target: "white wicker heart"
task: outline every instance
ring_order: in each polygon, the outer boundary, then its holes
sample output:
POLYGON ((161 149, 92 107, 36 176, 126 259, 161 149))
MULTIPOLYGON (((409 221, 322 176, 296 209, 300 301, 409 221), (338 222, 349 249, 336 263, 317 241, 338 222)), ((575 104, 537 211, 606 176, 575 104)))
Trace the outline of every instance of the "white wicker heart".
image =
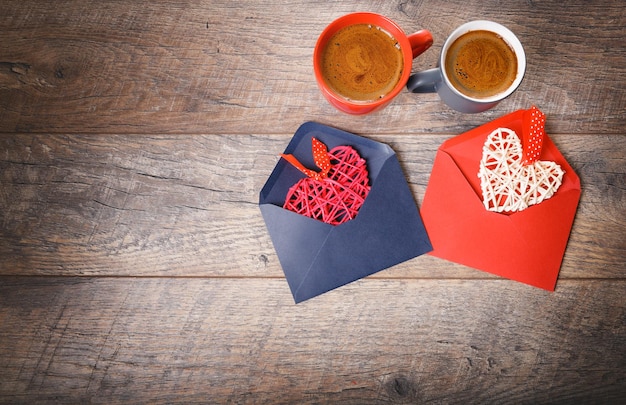
POLYGON ((498 128, 489 135, 483 147, 483 152, 478 175, 480 179, 484 205, 487 210, 498 212, 514 212, 523 210, 553 196, 561 184, 564 172, 556 162, 538 160, 525 166, 522 162, 522 144, 516 133, 508 128, 498 128))

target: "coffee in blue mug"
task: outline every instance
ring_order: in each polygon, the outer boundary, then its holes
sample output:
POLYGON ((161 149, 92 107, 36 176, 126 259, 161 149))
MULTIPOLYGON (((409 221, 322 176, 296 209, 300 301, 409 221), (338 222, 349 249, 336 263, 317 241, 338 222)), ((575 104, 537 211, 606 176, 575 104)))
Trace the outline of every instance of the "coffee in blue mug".
POLYGON ((472 21, 460 26, 446 39, 440 54, 437 68, 419 72, 411 76, 407 83, 408 90, 415 93, 437 92, 444 103, 457 111, 469 113, 481 112, 491 108, 514 92, 520 84, 525 73, 526 61, 524 50, 518 38, 507 28, 497 23, 489 21, 472 21))

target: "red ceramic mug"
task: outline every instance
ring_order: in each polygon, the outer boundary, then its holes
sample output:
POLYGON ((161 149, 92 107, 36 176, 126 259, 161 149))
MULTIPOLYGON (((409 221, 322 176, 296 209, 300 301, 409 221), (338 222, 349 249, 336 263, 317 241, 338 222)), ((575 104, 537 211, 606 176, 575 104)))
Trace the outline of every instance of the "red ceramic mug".
POLYGON ((433 42, 432 34, 426 30, 421 30, 407 36, 396 23, 386 17, 375 13, 361 12, 342 16, 327 26, 318 39, 314 51, 313 61, 316 80, 321 92, 332 105, 341 111, 351 114, 366 114, 383 108, 405 87, 411 73, 413 59, 429 48, 433 42))

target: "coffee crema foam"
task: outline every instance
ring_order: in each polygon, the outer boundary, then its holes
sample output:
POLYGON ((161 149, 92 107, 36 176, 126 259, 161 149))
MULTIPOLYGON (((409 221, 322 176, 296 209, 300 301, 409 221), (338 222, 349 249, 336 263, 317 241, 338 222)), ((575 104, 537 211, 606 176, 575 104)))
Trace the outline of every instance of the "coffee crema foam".
POLYGON ((328 86, 340 95, 347 99, 357 101, 374 101, 383 97, 394 89, 402 76, 403 66, 403 54, 397 41, 383 29, 371 24, 355 24, 341 29, 329 40, 323 52, 321 60, 322 66, 322 74, 328 86))
POLYGON ((517 73, 517 59, 514 52, 504 39, 494 32, 483 30, 476 30, 464 34, 455 40, 448 50, 445 62, 446 75, 457 90, 470 97, 479 98, 488 98, 506 91, 515 81, 517 73))

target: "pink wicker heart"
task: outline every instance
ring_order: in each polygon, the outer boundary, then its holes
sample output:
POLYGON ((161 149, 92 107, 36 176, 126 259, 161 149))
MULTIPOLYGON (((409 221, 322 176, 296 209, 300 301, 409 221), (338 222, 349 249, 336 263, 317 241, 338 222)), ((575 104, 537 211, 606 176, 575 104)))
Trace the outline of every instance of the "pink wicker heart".
POLYGON ((316 164, 322 168, 322 172, 314 172, 301 166, 291 155, 282 155, 289 161, 309 176, 300 180, 293 186, 289 190, 284 204, 284 208, 309 217, 334 225, 338 225, 355 218, 370 190, 367 167, 364 159, 351 146, 337 146, 328 153, 325 145, 313 138, 313 147, 316 164))
POLYGON ((498 128, 489 135, 483 147, 483 152, 478 175, 480 179, 484 205, 487 210, 498 212, 512 212, 524 210, 531 205, 538 204, 554 195, 561 184, 564 172, 556 162, 536 160, 528 164, 523 164, 523 152, 520 140, 515 132, 507 128, 498 128))

